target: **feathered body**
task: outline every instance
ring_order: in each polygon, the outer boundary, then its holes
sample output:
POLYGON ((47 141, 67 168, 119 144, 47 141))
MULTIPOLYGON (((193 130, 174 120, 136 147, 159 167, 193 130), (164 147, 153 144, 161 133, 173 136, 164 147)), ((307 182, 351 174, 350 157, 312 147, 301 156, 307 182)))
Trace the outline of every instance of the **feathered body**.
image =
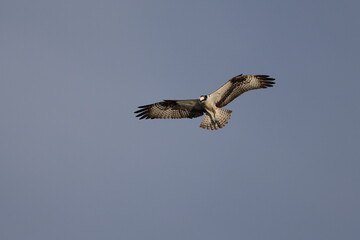
POLYGON ((138 107, 141 108, 135 112, 140 119, 156 119, 154 118, 162 119, 173 118, 171 119, 180 118, 195 118, 201 116, 205 113, 205 115, 200 125, 201 128, 212 130, 216 130, 225 126, 230 118, 232 111, 222 108, 246 91, 262 88, 272 87, 275 83, 273 78, 271 78, 267 75, 239 75, 230 79, 222 86, 214 92, 210 94, 200 96, 199 99, 181 100, 164 100, 164 101, 138 107))

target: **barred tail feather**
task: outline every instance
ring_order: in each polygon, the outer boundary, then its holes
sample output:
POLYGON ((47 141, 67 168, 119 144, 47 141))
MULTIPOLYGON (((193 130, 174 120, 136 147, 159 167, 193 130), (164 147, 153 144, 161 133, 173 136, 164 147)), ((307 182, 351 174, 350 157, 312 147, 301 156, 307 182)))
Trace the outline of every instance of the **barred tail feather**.
POLYGON ((210 116, 209 115, 205 115, 200 125, 200 127, 205 129, 212 130, 216 130, 220 128, 222 128, 227 124, 229 119, 231 118, 231 115, 232 111, 230 110, 218 108, 216 112, 215 117, 216 121, 212 121, 210 116))
POLYGON ((219 108, 216 113, 215 117, 220 128, 224 127, 228 122, 228 121, 231 117, 232 112, 231 110, 219 108))
POLYGON ((216 130, 218 129, 217 124, 213 124, 209 115, 205 115, 202 120, 201 125, 200 123, 200 127, 208 130, 216 130))

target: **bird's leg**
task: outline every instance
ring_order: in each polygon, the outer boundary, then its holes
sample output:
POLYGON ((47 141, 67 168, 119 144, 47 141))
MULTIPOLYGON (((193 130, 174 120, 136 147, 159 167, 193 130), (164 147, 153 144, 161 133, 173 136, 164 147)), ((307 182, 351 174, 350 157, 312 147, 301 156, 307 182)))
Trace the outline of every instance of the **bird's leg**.
POLYGON ((211 121, 213 125, 216 125, 217 123, 218 122, 213 114, 211 114, 210 117, 211 117, 211 121))
POLYGON ((206 114, 210 117, 211 121, 211 124, 215 126, 217 125, 217 121, 215 117, 215 113, 211 111, 207 111, 206 114))

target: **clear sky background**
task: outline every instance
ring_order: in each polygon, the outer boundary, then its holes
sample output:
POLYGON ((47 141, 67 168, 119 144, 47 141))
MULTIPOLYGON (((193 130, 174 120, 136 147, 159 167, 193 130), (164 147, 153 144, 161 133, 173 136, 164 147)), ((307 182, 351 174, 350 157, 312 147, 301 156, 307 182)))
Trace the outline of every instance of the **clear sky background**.
POLYGON ((7 240, 121 239, 128 240, 152 239, 157 240, 241 239, 308 240, 360 239, 360 46, 360 3, 356 0, 314 0, 292 1, 283 0, 207 1, 114 1, 71 0, 57 1, 36 0, 32 1, 2 0, 0 7, 0 239, 7 240), (133 114, 137 106, 168 99, 188 99, 212 92, 230 78, 242 74, 267 74, 277 79, 275 87, 246 93, 227 106, 234 114, 225 128, 213 132, 199 128, 201 119, 183 120, 137 120, 133 114))

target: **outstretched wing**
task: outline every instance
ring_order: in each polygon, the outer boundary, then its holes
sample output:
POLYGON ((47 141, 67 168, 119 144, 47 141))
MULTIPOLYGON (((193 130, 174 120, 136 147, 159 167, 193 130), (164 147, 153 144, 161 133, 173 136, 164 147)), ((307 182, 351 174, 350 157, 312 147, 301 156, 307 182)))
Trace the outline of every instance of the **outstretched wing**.
POLYGON ((166 100, 152 104, 137 107, 141 108, 134 113, 138 114, 135 116, 141 119, 156 119, 154 118, 162 119, 166 119, 170 118, 174 119, 179 118, 194 118, 203 115, 203 110, 199 103, 199 99, 194 99, 190 100, 166 100))
POLYGON ((229 80, 222 86, 217 90, 210 95, 215 101, 217 107, 222 107, 226 105, 243 93, 250 90, 262 88, 272 87, 275 79, 271 78, 267 75, 239 75, 234 77, 229 80))

